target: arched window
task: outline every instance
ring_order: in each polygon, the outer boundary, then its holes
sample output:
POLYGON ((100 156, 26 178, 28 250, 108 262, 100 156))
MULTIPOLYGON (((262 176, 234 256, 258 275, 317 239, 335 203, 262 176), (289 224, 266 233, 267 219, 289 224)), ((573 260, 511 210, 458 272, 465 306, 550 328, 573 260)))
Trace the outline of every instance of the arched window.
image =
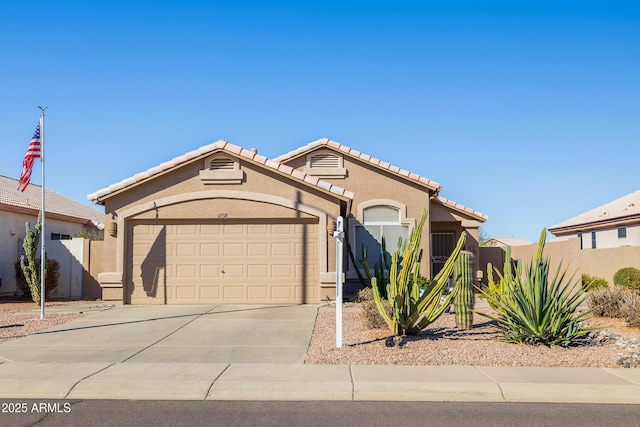
POLYGON ((361 224, 355 225, 355 244, 356 260, 362 259, 366 251, 366 257, 371 269, 378 262, 382 253, 382 237, 384 236, 386 247, 386 251, 389 255, 396 251, 399 239, 406 240, 409 235, 409 224, 401 222, 401 213, 399 208, 393 206, 383 205, 375 205, 363 209, 361 224))

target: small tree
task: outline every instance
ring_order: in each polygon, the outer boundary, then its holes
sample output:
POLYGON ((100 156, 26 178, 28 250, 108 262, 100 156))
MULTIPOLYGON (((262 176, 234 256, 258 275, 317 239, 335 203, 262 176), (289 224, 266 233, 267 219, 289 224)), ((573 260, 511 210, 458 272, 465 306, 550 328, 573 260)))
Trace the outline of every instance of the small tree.
POLYGON ((26 281, 29 287, 32 299, 36 304, 40 304, 41 300, 41 278, 40 263, 36 261, 36 257, 38 245, 42 229, 42 216, 40 212, 34 231, 30 228, 29 222, 25 222, 26 232, 23 247, 25 254, 20 257, 20 264, 26 281))

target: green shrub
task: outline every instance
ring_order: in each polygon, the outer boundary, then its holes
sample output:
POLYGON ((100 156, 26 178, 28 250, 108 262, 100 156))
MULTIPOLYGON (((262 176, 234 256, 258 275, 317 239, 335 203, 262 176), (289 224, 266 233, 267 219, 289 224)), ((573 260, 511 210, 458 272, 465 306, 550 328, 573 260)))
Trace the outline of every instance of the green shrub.
POLYGON ((536 255, 525 267, 522 275, 516 274, 505 285, 502 296, 497 297, 489 295, 487 300, 491 306, 496 307, 497 315, 478 312, 478 313, 495 321, 494 328, 501 334, 504 341, 516 343, 569 346, 576 343, 595 328, 586 326, 585 322, 590 314, 589 311, 579 312, 578 308, 590 295, 580 290, 578 281, 572 282, 573 276, 565 283, 566 269, 562 271, 560 266, 551 278, 549 274, 550 258, 542 256, 546 238, 546 229, 542 230, 536 255))
POLYGON ((588 274, 582 274, 581 279, 582 289, 586 291, 590 291, 599 288, 608 287, 608 282, 603 278, 592 276, 588 274))
MULTIPOLYGON (((45 271, 45 299, 49 298, 59 284, 59 279, 60 275, 59 271, 60 265, 58 261, 54 259, 48 259, 45 271)), ((16 282, 25 295, 31 296, 31 289, 27 282, 20 262, 19 261, 15 263, 16 282)), ((35 268, 40 272, 40 260, 38 259, 35 263, 35 268)))
POLYGON ((627 267, 619 270, 614 274, 614 285, 625 287, 631 289, 635 289, 640 290, 640 269, 635 268, 631 267, 627 267))

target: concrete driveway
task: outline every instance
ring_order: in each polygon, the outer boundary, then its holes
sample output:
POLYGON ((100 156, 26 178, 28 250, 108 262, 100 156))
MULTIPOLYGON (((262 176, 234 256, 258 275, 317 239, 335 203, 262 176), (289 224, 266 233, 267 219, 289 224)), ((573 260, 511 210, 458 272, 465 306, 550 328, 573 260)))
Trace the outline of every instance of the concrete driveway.
POLYGON ((109 309, 40 333, 6 343, 0 345, 0 362, 59 362, 66 363, 89 362, 153 362, 224 363, 303 363, 314 325, 318 309, 317 305, 273 306, 235 305, 197 305, 193 306, 125 306, 109 309))

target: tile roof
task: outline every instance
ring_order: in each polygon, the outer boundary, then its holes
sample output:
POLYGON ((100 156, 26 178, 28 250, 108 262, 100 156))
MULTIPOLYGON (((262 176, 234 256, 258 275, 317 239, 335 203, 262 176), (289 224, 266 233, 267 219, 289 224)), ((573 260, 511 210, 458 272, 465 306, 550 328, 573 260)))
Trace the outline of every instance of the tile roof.
POLYGON ((439 183, 383 161, 327 138, 322 138, 305 145, 273 159, 277 162, 283 162, 318 147, 327 147, 341 152, 385 170, 397 175, 413 181, 434 191, 439 191, 441 187, 439 183))
MULTIPOLYGON (((97 226, 101 227, 104 222, 104 212, 67 197, 48 189, 45 192, 46 213, 58 214, 90 222, 97 226)), ((17 191, 18 180, 6 176, 0 175, 0 204, 39 211, 42 205, 41 190, 41 186, 31 183, 23 192, 17 191)))
POLYGON ((627 217, 640 216, 640 190, 637 191, 605 204, 557 224, 549 228, 550 232, 554 233, 563 228, 585 226, 591 224, 623 219, 627 217))
POLYGON ((350 191, 295 170, 288 166, 276 161, 268 159, 254 151, 245 149, 222 140, 219 140, 211 144, 204 146, 178 157, 106 187, 86 196, 95 203, 99 203, 101 198, 117 191, 141 182, 155 175, 210 154, 216 151, 226 151, 240 157, 262 165, 269 169, 272 169, 282 174, 290 176, 295 180, 303 181, 311 185, 334 194, 349 199, 353 199, 354 193, 350 191))
POLYGON ((478 211, 463 205, 456 202, 440 196, 437 196, 434 200, 438 201, 444 205, 460 212, 471 216, 483 222, 487 220, 489 216, 478 211))
MULTIPOLYGON (((439 183, 383 161, 327 138, 321 138, 275 158, 274 161, 283 162, 308 152, 318 147, 328 147, 349 155, 360 160, 371 164, 377 167, 418 183, 434 191, 438 192, 442 189, 439 183)), ((488 216, 478 211, 440 196, 436 196, 435 199, 448 207, 476 218, 483 222, 487 220, 488 216)))

